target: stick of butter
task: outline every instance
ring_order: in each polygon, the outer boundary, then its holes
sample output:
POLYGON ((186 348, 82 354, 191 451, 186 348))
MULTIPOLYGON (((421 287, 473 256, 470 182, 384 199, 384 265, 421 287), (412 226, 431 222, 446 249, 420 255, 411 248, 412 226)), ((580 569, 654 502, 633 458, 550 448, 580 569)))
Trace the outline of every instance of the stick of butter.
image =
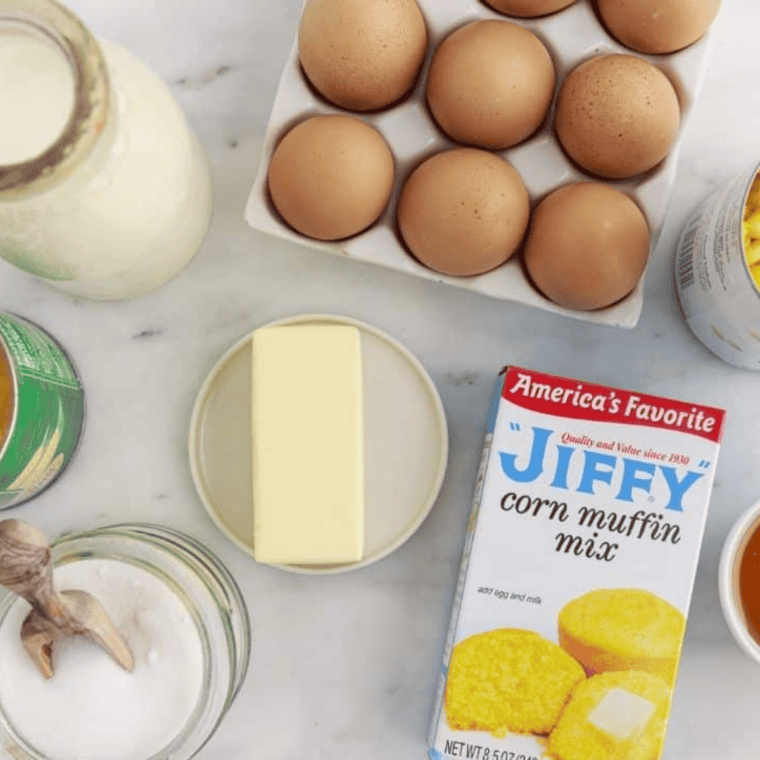
POLYGON ((258 561, 275 564, 327 564, 357 561, 364 555, 363 405, 360 332, 355 327, 338 325, 293 325, 259 329, 253 333, 252 393, 254 552, 258 561))

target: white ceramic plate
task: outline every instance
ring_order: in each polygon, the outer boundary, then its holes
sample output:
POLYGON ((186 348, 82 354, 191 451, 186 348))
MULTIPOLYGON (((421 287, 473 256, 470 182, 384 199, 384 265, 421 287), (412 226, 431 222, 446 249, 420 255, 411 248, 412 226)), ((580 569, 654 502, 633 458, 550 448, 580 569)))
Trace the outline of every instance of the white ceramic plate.
MULTIPOLYGON (((388 555, 406 541, 422 523, 435 502, 444 477, 448 454, 448 436, 444 408, 433 382, 418 360, 396 341, 378 329, 349 318, 331 315, 302 315, 277 321, 266 326, 301 324, 346 324, 356 326, 361 332, 364 393, 365 450, 365 557, 351 564, 315 566, 280 565, 281 569, 308 574, 338 573, 366 566, 388 555)), ((192 413, 189 440, 190 467, 197 492, 213 521, 235 544, 253 557, 253 515, 251 433, 251 335, 247 334, 228 349, 211 370, 198 393, 192 413)))
MULTIPOLYGON (((316 114, 344 112, 316 96, 306 81, 299 63, 297 38, 286 62, 266 131, 261 162, 247 205, 246 216, 249 225, 265 232, 329 252, 387 267, 415 276, 478 292, 490 297, 518 302, 581 320, 631 328, 637 324, 643 304, 643 276, 630 296, 607 308, 590 312, 568 310, 549 301, 528 282, 517 255, 495 270, 479 276, 461 278, 445 276, 424 267, 407 254, 398 237, 395 226, 395 206, 401 184, 421 160, 431 154, 454 146, 435 125, 425 105, 424 89, 430 57, 441 40, 454 29, 476 19, 504 19, 524 26, 535 32, 546 45, 556 66, 558 87, 570 70, 589 57, 606 53, 629 53, 650 61, 667 75, 678 92, 682 118, 676 140, 667 157, 655 169, 631 180, 609 183, 632 196, 644 213, 651 228, 653 252, 662 226, 676 170, 684 129, 698 99, 712 47, 712 33, 682 51, 667 55, 649 56, 631 52, 609 36, 596 17, 591 0, 580 0, 565 10, 538 19, 517 19, 498 14, 479 0, 418 0, 428 25, 430 40, 428 57, 413 93, 399 104, 374 114, 352 114, 374 126, 386 138, 396 161, 396 179, 390 203, 378 223, 357 236, 335 243, 325 243, 307 238, 286 226, 272 209, 265 184, 271 155, 282 136, 296 123, 316 114)), ((500 154, 512 164, 521 175, 533 203, 552 190, 570 182, 590 179, 570 162, 558 145, 552 127, 554 106, 542 129, 528 140, 500 154)))

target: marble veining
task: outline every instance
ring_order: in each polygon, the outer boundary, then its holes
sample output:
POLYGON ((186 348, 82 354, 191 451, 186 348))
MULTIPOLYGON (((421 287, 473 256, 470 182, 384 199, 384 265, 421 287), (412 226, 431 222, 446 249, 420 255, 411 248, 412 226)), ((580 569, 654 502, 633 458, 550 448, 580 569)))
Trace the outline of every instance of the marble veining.
POLYGON ((197 76, 193 77, 186 76, 175 79, 175 85, 192 90, 199 90, 203 88, 232 71, 235 66, 224 64, 212 68, 197 76))

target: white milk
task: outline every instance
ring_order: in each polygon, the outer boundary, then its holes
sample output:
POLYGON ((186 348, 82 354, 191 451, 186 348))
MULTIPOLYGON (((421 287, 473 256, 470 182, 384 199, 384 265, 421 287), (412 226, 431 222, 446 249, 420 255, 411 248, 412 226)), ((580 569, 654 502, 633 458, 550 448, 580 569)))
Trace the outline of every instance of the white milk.
POLYGON ((8 104, 3 110, 4 118, 0 119, 0 165, 19 163, 36 157, 52 144, 62 132, 71 114, 74 102, 74 84, 70 66, 62 53, 49 44, 29 35, 0 33, 0 104, 8 104))
MULTIPOLYGON (((132 54, 114 43, 100 41, 111 80, 111 114, 93 152, 69 179, 47 191, 23 201, 0 203, 0 255, 22 269, 48 280, 54 287, 75 295, 99 299, 116 299, 132 297, 160 286, 187 264, 201 244, 209 222, 212 204, 210 173, 203 151, 167 86, 132 54)), ((4 34, 0 54, 0 111, 14 117, 0 128, 0 164, 30 158, 56 139, 71 110, 72 77, 64 57, 35 39, 23 34, 4 34)))
POLYGON ((132 674, 121 669, 103 649, 84 639, 72 638, 59 643, 54 651, 55 676, 46 681, 21 644, 18 634, 30 605, 20 600, 9 612, 0 631, 0 708, 20 736, 51 760, 143 760, 159 752, 181 732, 199 701, 204 677, 204 659, 200 637, 189 611, 169 587, 146 571, 121 561, 92 559, 74 562, 55 569, 56 585, 60 588, 78 588, 94 593, 129 644, 136 662, 132 674))

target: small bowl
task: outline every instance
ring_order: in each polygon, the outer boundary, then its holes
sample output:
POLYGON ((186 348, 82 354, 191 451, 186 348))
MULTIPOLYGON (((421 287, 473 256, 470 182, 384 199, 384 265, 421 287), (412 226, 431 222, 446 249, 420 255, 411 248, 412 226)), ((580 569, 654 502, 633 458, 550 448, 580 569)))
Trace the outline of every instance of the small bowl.
MULTIPOLYGON (((203 680, 200 694, 194 710, 176 737, 166 746, 150 758, 138 757, 133 760, 157 760, 170 757, 174 760, 188 760, 196 755, 216 731, 240 689, 248 668, 250 649, 250 623, 244 599, 234 579, 215 555, 194 539, 166 527, 147 524, 122 524, 64 536, 52 542, 52 556, 55 567, 90 559, 115 560, 148 572, 167 585, 184 605, 194 622, 201 643, 203 663, 203 680)), ((54 756, 47 756, 31 745, 14 727, 0 702, 0 751, 18 760, 59 760, 54 756)), ((0 629, 14 605, 21 603, 13 593, 0 594, 0 629)))
POLYGON ((755 662, 760 663, 760 645, 750 632, 740 594, 739 576, 742 557, 749 540, 755 531, 760 529, 760 501, 753 504, 736 522, 725 541, 721 556, 719 571, 719 590, 722 609, 729 628, 739 647, 755 662))

